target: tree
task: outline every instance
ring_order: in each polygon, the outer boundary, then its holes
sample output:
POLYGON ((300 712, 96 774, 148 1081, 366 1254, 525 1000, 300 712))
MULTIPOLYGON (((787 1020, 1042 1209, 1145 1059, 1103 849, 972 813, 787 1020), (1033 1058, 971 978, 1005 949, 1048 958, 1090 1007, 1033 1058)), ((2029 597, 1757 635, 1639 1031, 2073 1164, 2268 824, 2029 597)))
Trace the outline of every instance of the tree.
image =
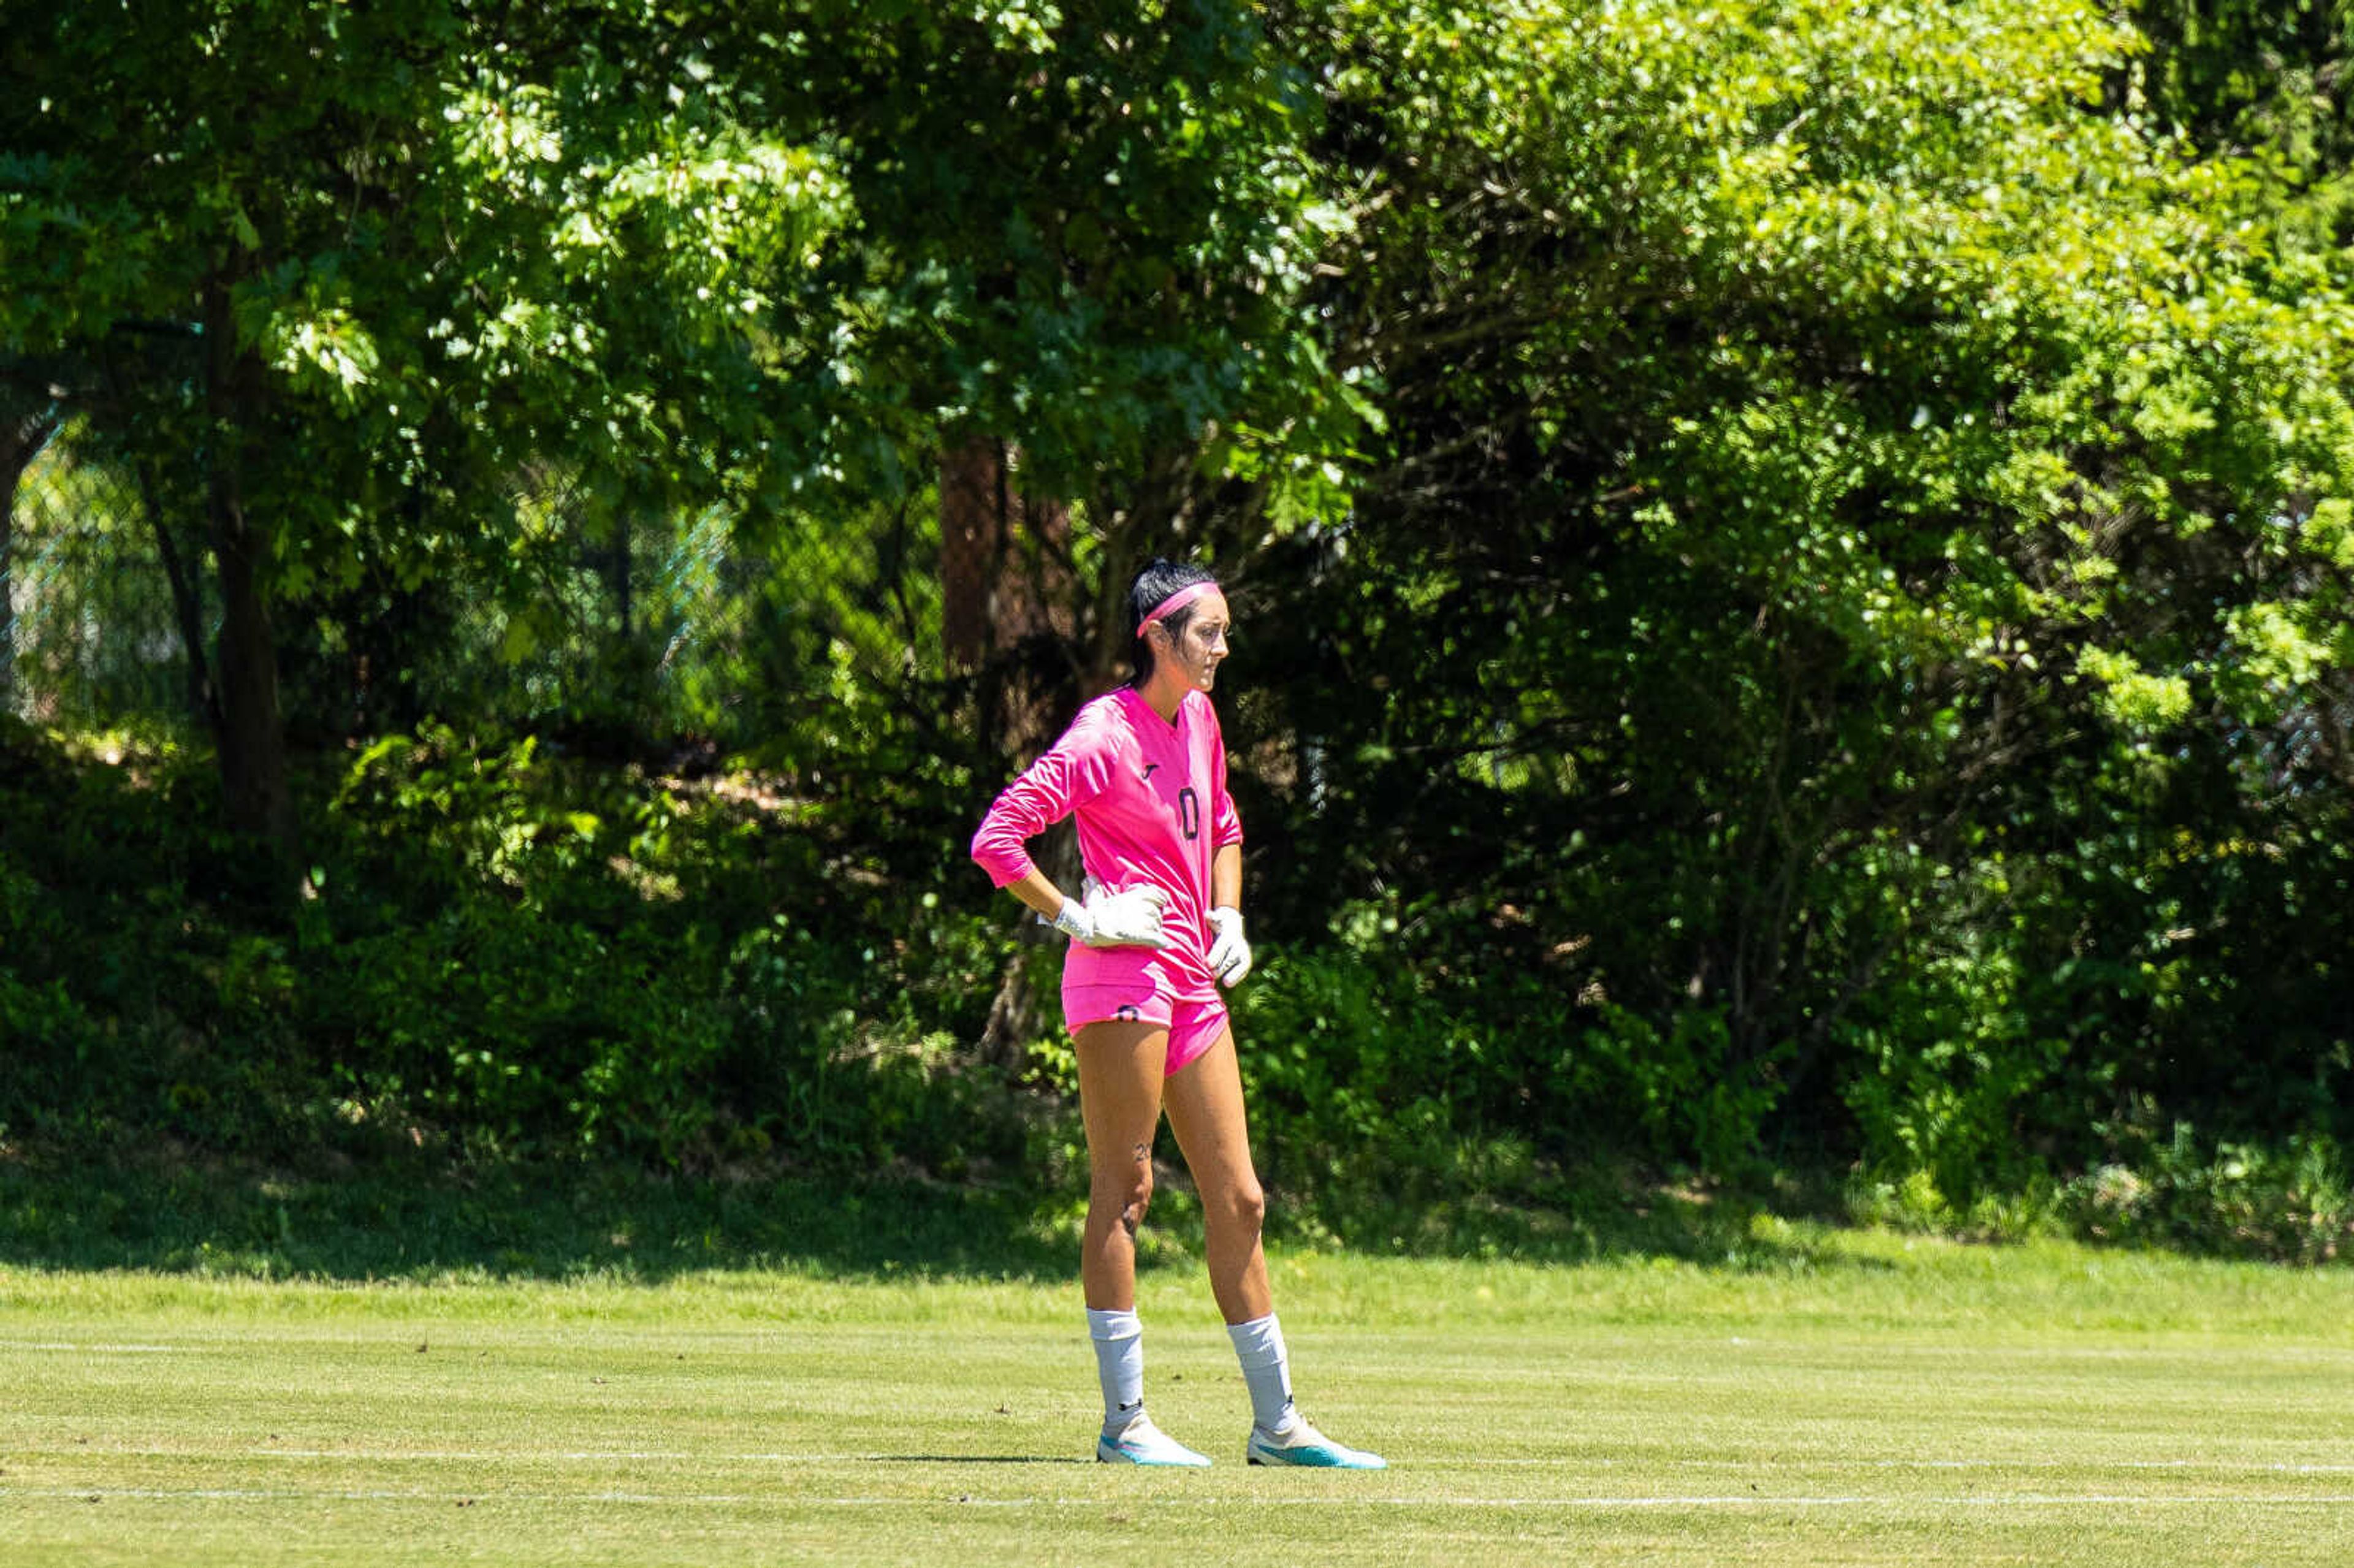
POLYGON ((527 461, 588 468, 635 495, 711 493, 768 461, 770 376, 791 331, 771 294, 832 219, 835 191, 818 155, 775 141, 742 116, 741 87, 710 64, 691 25, 662 26, 618 5, 546 18, 451 0, 412 0, 360 13, 315 0, 251 5, 186 1, 127 12, 58 11, 0 45, 17 90, 0 102, 0 258, 11 282, 0 309, 0 358, 19 368, 55 355, 112 355, 139 396, 177 405, 147 460, 198 475, 221 608, 217 747, 232 824, 289 851, 295 833, 279 707, 271 608, 319 582, 354 582, 371 561, 412 583, 465 558, 493 562, 530 548, 512 499, 527 461), (191 376, 125 348, 161 323, 199 345, 191 376))
POLYGON ((2354 100, 2349 100, 2349 65, 2354 65, 2354 11, 2339 0, 2138 0, 2129 12, 2148 46, 2112 72, 2111 101, 2126 112, 2147 119, 2203 152, 2250 159, 2271 186, 2263 214, 2290 249, 2341 248, 2354 240, 2354 100))
MULTIPOLYGON (((2225 1059, 2232 1007, 2190 1008, 2165 988, 2199 880, 2155 847, 2173 835, 2317 844, 2282 818, 2271 733, 2343 701, 2339 507, 2349 482, 2345 303, 2320 267, 2274 255, 2255 221, 2262 185, 2243 164, 2189 163, 2137 123, 2094 111, 2134 40, 2089 6, 1690 6, 1662 2, 1602 10, 1537 3, 1444 15, 1368 5, 1295 8, 1295 55, 1332 58, 1325 156, 1357 223, 1325 294, 1336 360, 1378 385, 1394 449, 1342 530, 1289 556, 1288 663, 1316 673, 1284 694, 1281 725, 1305 750, 1358 759, 1308 839, 1317 885, 1425 889, 1416 927, 1455 974, 1563 1020, 1494 1078, 1494 1114, 1542 1083, 1564 1128, 1601 1102, 1641 1117, 1663 1150, 1734 1161, 1786 1103, 1829 1139, 1858 1123, 1873 1158, 1985 1171, 2023 1124, 2084 1129, 2103 1097, 2182 1087, 2168 1061, 2225 1059)), ((2301 764, 2316 785, 2338 762, 2317 737, 2301 764)), ((2309 1075, 2310 1033, 2283 1049, 2309 1075)))
POLYGON ((902 488, 943 471, 950 536, 975 532, 959 498, 978 450, 1018 452, 1019 484, 1004 485, 1002 515, 1042 524, 1016 533, 1046 580, 1076 584, 1068 688, 1102 689, 1126 660, 1126 629, 1116 600, 1145 555, 1185 547, 1248 550, 1293 519, 1269 504, 1281 487, 1323 479, 1323 465, 1352 442, 1364 407, 1331 373, 1299 313, 1319 257, 1345 218, 1319 192, 1305 144, 1319 112, 1309 70, 1271 40, 1257 7, 1234 1, 1145 10, 1087 1, 1053 7, 889 5, 859 8, 860 26, 818 32, 807 42, 818 122, 839 139, 854 212, 811 283, 843 308, 866 449, 844 454, 845 468, 902 488))

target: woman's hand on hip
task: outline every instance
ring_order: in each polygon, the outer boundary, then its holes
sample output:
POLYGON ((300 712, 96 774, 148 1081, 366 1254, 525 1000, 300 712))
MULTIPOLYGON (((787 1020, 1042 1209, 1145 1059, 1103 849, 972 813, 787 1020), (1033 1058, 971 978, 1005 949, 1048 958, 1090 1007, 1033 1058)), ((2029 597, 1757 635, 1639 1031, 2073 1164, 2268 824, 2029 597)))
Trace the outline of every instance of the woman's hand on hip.
POLYGON ((1084 900, 1067 899, 1054 923, 1074 939, 1092 948, 1128 947, 1163 948, 1169 945, 1162 928, 1162 913, 1167 901, 1166 894, 1156 886, 1145 885, 1114 891, 1091 887, 1084 900))

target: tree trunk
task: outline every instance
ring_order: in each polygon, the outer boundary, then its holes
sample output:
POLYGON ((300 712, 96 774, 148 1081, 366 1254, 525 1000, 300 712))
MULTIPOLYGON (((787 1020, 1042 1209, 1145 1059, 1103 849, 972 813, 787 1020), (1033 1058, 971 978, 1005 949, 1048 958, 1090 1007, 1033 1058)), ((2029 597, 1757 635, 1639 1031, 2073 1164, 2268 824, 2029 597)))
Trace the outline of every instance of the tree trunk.
POLYGON ((1090 514, 1095 529, 1098 568, 1092 636, 1085 651, 1081 676, 1084 694, 1091 696, 1114 688, 1129 676, 1134 644, 1128 624, 1128 592, 1135 573, 1154 556, 1183 557, 1199 546, 1199 524, 1193 517, 1193 475, 1198 450, 1189 446, 1167 450, 1132 476, 1124 475, 1119 491, 1107 488, 1093 497, 1090 514))
POLYGON ((296 826, 290 789, 273 638, 262 578, 273 541, 248 512, 241 471, 260 396, 260 366, 251 355, 238 351, 227 280, 216 280, 206 294, 207 397, 214 434, 207 473, 207 509, 221 588, 222 624, 216 664, 219 720, 216 738, 227 818, 232 830, 266 843, 280 862, 279 869, 291 872, 296 853, 296 826))
POLYGON ((219 708, 206 650, 200 592, 173 532, 170 512, 150 460, 134 454, 131 460, 171 593, 186 657, 186 694, 190 716, 217 739, 221 726, 219 708))
MULTIPOLYGON (((943 646, 949 668, 981 674, 977 715, 993 749, 1002 751, 1013 768, 1023 767, 1050 745, 1072 702, 1077 590, 1067 567, 1070 517, 1066 505, 1022 496, 1015 485, 1016 453, 1003 441, 982 437, 942 457, 939 474, 943 646)), ((1062 940, 1023 911, 1019 916, 1018 948, 1002 972, 981 1043, 982 1059, 1008 1072, 1019 1070, 1030 1041, 1050 1026, 1044 1001, 1029 982, 1028 951, 1039 944, 1062 940)), ((1076 895, 1082 875, 1074 829, 1066 822, 1049 831, 1035 856, 1051 881, 1076 895)))
POLYGON ((942 641, 950 669, 982 673, 981 718, 994 747, 1024 762, 1053 741, 1055 723, 1071 696, 1072 649, 1078 623, 1076 586, 1068 567, 1070 519, 1066 505, 1020 494, 1015 484, 1016 452, 1003 442, 982 437, 943 457, 940 467, 942 641))
POLYGON ((990 588, 1006 544, 1006 510, 1001 492, 1000 443, 979 438, 941 459, 939 482, 943 647, 950 668, 968 671, 979 665, 991 647, 990 588))
POLYGON ((15 635, 13 608, 13 523, 16 494, 25 471, 54 433, 58 424, 58 413, 53 402, 36 410, 10 409, 0 424, 0 715, 10 711, 14 703, 15 635))
POLYGON ((294 845, 294 827, 277 687, 273 637, 260 574, 268 542, 255 536, 233 480, 215 482, 211 509, 224 617, 218 647, 219 718, 217 740, 226 806, 232 829, 264 839, 291 859, 294 845))

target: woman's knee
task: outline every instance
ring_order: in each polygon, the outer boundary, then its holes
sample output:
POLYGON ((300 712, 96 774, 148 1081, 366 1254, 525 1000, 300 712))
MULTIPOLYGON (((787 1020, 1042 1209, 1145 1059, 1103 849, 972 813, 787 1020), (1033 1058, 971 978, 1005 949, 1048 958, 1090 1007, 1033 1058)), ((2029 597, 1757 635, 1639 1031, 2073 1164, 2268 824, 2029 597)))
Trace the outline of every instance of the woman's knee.
POLYGON ((1133 1234, 1143 1221, 1152 1195, 1153 1186, 1150 1164, 1148 1160, 1110 1178, 1097 1178, 1091 1190, 1091 1206, 1100 1213, 1108 1213, 1133 1234))
POLYGON ((1211 1196, 1205 1206, 1205 1219, 1221 1229, 1255 1236, 1262 1230, 1267 1210, 1264 1191, 1255 1175, 1246 1174, 1240 1180, 1227 1183, 1211 1196))

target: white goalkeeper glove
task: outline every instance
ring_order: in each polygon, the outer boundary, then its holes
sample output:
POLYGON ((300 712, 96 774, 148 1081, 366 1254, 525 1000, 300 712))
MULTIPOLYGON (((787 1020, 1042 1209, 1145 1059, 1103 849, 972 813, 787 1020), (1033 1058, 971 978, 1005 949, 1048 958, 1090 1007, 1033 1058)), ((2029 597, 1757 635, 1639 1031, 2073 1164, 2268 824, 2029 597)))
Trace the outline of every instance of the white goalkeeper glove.
POLYGON ((1073 939, 1091 948, 1126 947, 1165 948, 1168 944, 1161 925, 1167 895, 1157 887, 1146 885, 1110 892, 1091 886, 1084 900, 1066 897, 1053 924, 1073 939))
POLYGON ((1231 988, 1248 975, 1254 964, 1251 950, 1245 936, 1243 916, 1238 909, 1220 906, 1208 911, 1208 920, 1215 935, 1206 956, 1208 966, 1225 986, 1231 988))

